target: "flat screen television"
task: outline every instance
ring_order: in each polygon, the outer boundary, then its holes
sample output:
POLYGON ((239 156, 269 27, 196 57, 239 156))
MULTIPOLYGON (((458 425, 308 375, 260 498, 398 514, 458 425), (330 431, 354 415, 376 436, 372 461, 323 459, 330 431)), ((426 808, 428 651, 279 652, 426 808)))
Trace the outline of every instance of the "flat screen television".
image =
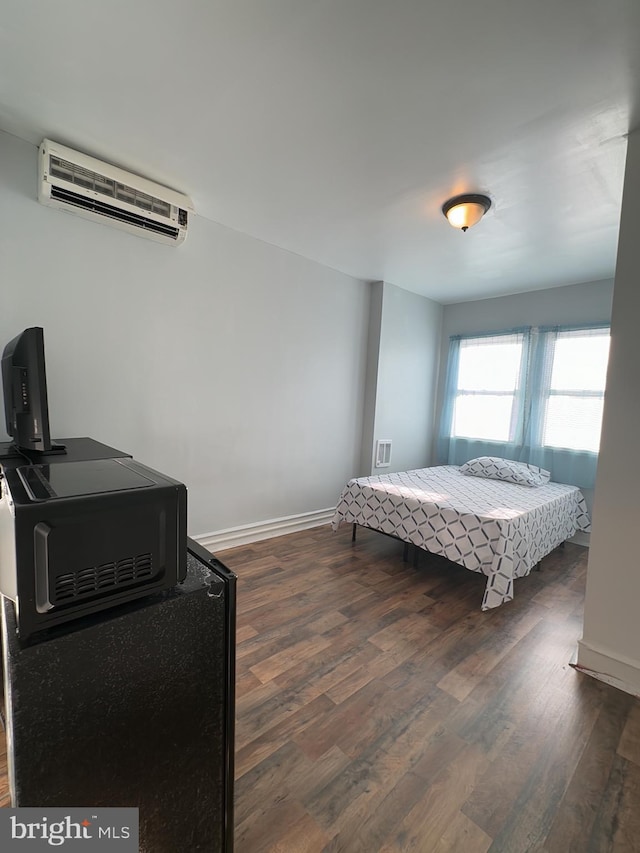
POLYGON ((2 357, 2 374, 6 429, 18 450, 46 453, 65 451, 63 446, 53 444, 50 437, 43 329, 39 327, 32 327, 25 330, 6 345, 2 357))

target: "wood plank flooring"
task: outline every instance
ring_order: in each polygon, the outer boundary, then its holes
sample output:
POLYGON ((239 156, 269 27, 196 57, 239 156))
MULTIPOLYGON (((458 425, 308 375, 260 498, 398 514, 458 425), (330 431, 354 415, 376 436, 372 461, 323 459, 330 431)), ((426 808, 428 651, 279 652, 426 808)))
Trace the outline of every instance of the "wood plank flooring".
POLYGON ((421 552, 417 564, 403 562, 401 544, 363 529, 352 546, 349 527, 333 534, 326 526, 217 554, 238 576, 238 660, 236 783, 236 853, 394 853, 413 850, 417 853, 526 853, 632 853, 640 850, 640 701, 575 671, 569 664, 581 633, 587 550, 569 543, 542 561, 542 570, 516 582, 514 602, 482 614, 483 577, 421 552))
MULTIPOLYGON (((420 551, 417 563, 403 563, 400 543, 362 529, 354 546, 348 526, 334 534, 325 526, 216 554, 238 577, 236 784, 236 853, 526 853, 640 853, 640 701, 575 671, 569 664, 581 633, 587 550, 569 543, 542 561, 542 570, 516 582, 514 602, 483 614, 480 609, 485 578, 420 551)), ((4 743, 0 744, 0 805, 8 805, 4 743)))

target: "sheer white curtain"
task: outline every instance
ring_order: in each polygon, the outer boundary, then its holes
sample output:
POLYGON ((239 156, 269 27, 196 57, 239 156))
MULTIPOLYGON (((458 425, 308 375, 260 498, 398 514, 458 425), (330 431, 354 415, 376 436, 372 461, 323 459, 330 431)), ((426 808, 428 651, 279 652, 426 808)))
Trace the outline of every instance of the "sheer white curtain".
POLYGON ((599 325, 586 328, 562 327, 527 328, 488 335, 457 337, 451 338, 448 370, 438 448, 440 461, 458 465, 478 455, 492 455, 529 462, 550 470, 554 480, 589 487, 594 485, 603 408, 609 343, 609 326, 599 325))

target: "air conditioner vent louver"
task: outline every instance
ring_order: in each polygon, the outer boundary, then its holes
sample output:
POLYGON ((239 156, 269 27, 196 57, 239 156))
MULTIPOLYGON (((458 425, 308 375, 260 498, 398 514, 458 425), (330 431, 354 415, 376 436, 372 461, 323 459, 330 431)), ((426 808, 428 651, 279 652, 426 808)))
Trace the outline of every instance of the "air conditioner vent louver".
POLYGON ((111 218, 121 222, 127 222, 143 229, 147 229, 159 234, 165 234, 177 240, 179 232, 177 228, 122 209, 96 199, 91 199, 60 187, 52 187, 51 198, 63 201, 67 204, 111 218))
POLYGON ((193 210, 190 200, 184 195, 117 167, 45 139, 40 147, 41 171, 37 198, 41 203, 124 229, 156 241, 178 245, 185 239, 188 225, 188 213, 193 210))
POLYGON ((121 587, 128 587, 153 576, 153 562, 151 553, 146 553, 95 566, 91 566, 74 572, 68 572, 55 577, 54 594, 52 603, 56 606, 65 605, 90 596, 95 597, 113 594, 114 589, 121 587))

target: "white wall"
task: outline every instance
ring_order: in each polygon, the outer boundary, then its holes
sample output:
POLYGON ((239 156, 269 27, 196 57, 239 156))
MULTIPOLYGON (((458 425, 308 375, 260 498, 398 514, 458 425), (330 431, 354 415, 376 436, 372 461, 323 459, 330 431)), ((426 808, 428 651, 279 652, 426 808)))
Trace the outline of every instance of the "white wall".
POLYGON ((640 513, 640 456, 637 451, 640 420, 640 289, 638 285, 640 262, 640 244, 638 240, 640 225, 640 130, 629 134, 612 318, 612 337, 598 469, 588 570, 583 637, 579 645, 578 666, 635 694, 640 695, 640 565, 637 530, 640 513))
POLYGON ((371 314, 369 330, 369 365, 367 373, 366 418, 363 442, 363 464, 365 473, 382 473, 424 467, 430 464, 430 453, 433 440, 435 394, 438 368, 442 306, 424 297, 404 290, 385 282, 372 283, 371 314), (375 446, 379 439, 392 439, 391 466, 378 469, 375 465, 375 446))
POLYGON ((195 535, 334 506, 344 482, 355 473, 360 458, 369 297, 367 284, 195 216, 186 243, 178 248, 165 246, 37 204, 36 197, 36 147, 0 132, 0 344, 30 325, 44 326, 52 435, 57 438, 88 435, 132 454, 138 459, 186 483, 189 491, 189 534, 195 535))

